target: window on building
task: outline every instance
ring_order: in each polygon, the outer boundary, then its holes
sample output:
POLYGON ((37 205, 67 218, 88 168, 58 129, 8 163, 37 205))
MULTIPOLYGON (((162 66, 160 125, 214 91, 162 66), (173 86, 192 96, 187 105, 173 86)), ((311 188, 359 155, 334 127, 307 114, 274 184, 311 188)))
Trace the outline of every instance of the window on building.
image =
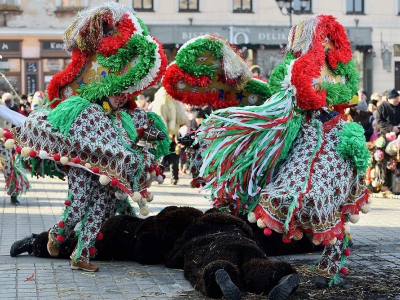
POLYGON ((233 0, 233 12, 238 13, 250 13, 253 11, 252 2, 254 1, 250 0, 233 0))
POLYGON ((59 5, 57 6, 63 8, 67 9, 69 8, 73 9, 76 8, 80 8, 87 7, 88 5, 88 0, 59 0, 55 2, 59 5))
POLYGON ((179 0, 179 11, 182 12, 198 12, 199 10, 199 0, 179 0))
POLYGON ((400 15, 400 0, 398 0, 397 3, 397 14, 400 15))
POLYGON ((346 8, 347 14, 364 14, 364 0, 346 0, 346 8))
POLYGON ((137 11, 154 11, 153 6, 153 0, 133 0, 133 8, 137 11))
POLYGON ((6 6, 10 5, 11 6, 15 6, 20 5, 19 2, 21 1, 17 0, 19 1, 15 0, 0 0, 0 5, 2 6, 6 6))
MULTIPOLYGON (((301 12, 304 13, 312 13, 312 0, 309 0, 307 3, 307 5, 303 11, 301 12)), ((301 11, 301 0, 294 0, 293 3, 293 7, 295 11, 301 11)))

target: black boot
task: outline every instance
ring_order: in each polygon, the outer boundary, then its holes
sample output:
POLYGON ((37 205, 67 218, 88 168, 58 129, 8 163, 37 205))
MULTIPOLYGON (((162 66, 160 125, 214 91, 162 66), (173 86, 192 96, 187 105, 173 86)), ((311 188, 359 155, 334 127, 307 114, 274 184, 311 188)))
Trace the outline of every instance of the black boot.
POLYGON ((32 235, 24 238, 24 239, 14 242, 10 250, 10 256, 12 257, 16 257, 16 256, 25 252, 28 252, 29 256, 32 252, 32 245, 37 235, 32 233, 32 235))
POLYGON ((227 300, 240 300, 242 299, 240 290, 239 289, 232 281, 228 273, 223 269, 220 269, 215 272, 215 279, 218 284, 220 287, 223 294, 227 300))
POLYGON ((11 203, 15 205, 15 206, 20 205, 20 203, 17 198, 17 196, 11 196, 11 203))
POLYGON ((296 274, 291 274, 286 276, 285 276, 279 281, 278 285, 273 288, 269 294, 268 297, 269 300, 284 300, 288 299, 291 293, 296 289, 300 282, 299 276, 296 274))

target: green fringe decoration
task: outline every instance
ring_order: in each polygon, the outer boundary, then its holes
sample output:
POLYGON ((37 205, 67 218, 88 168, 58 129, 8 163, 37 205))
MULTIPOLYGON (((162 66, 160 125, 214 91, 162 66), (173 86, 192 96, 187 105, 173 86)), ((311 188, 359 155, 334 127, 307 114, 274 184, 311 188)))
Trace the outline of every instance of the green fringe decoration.
POLYGON ((269 87, 267 83, 261 82, 254 80, 250 80, 247 84, 245 88, 245 91, 256 94, 260 96, 264 99, 263 104, 270 96, 271 98, 272 94, 269 87))
POLYGON ((187 72, 193 74, 197 76, 206 75, 213 78, 217 68, 213 65, 202 65, 196 64, 198 58, 205 52, 210 51, 216 59, 220 59, 222 55, 222 50, 223 42, 217 39, 201 38, 203 39, 198 39, 194 42, 189 44, 178 52, 175 59, 178 66, 187 72))
POLYGON ((58 130, 66 136, 70 136, 69 130, 71 126, 82 111, 88 108, 91 104, 90 102, 83 98, 79 96, 72 96, 67 99, 59 104, 55 109, 51 110, 48 114, 48 120, 51 125, 54 129, 58 130))
POLYGON ((164 122, 160 116, 153 112, 147 112, 147 114, 148 118, 153 120, 154 121, 154 125, 155 127, 166 135, 165 139, 161 141, 157 141, 156 144, 157 145, 156 149, 150 149, 150 152, 155 156, 155 160, 157 160, 162 157, 167 155, 170 153, 169 149, 171 141, 170 137, 169 137, 167 128, 164 122))
POLYGON ((30 167, 30 173, 31 177, 40 177, 44 178, 45 176, 49 176, 50 178, 54 178, 56 177, 62 180, 67 176, 67 171, 60 169, 56 162, 47 159, 43 160, 38 157, 34 157, 36 158, 29 158, 28 160, 19 162, 19 167, 22 168, 26 169, 25 163, 26 165, 27 163, 30 167))
POLYGON ((133 141, 131 142, 135 142, 138 136, 136 129, 133 123, 132 118, 129 114, 124 111, 120 111, 118 114, 120 115, 122 124, 124 129, 127 131, 129 138, 133 141))
POLYGON ((143 30, 143 33, 142 34, 146 36, 150 34, 147 27, 142 20, 141 18, 140 20, 140 18, 136 16, 137 19, 140 25, 143 30))
POLYGON ((356 67, 353 61, 350 61, 348 64, 340 63, 339 62, 336 70, 330 69, 334 75, 338 75, 343 76, 342 74, 348 74, 345 76, 346 82, 345 84, 339 83, 334 84, 329 82, 323 82, 322 89, 327 91, 326 97, 328 106, 346 103, 351 100, 354 95, 357 91, 358 87, 359 75, 356 71, 356 67))
POLYGON ((81 86, 78 90, 79 94, 84 98, 90 101, 95 101, 105 96, 122 94, 120 93, 125 90, 134 83, 138 83, 147 76, 150 69, 155 65, 156 57, 155 53, 158 46, 155 42, 148 41, 144 36, 135 35, 126 43, 126 49, 122 49, 116 54, 103 59, 99 54, 98 56, 99 62, 105 67, 114 70, 119 71, 121 67, 121 62, 129 62, 131 57, 132 58, 137 55, 137 63, 125 74, 121 76, 113 73, 107 74, 103 80, 99 82, 95 81, 87 85, 81 86))
POLYGON ((288 69, 287 68, 288 65, 290 65, 291 61, 295 59, 294 55, 291 52, 287 53, 284 61, 276 67, 274 69, 269 79, 268 80, 269 87, 271 95, 276 93, 282 90, 282 88, 281 84, 287 74, 288 69))
POLYGON ((203 131, 198 132, 198 139, 212 139, 211 145, 201 153, 204 158, 204 177, 210 176, 217 177, 215 182, 204 187, 211 190, 212 198, 218 198, 222 190, 228 189, 236 194, 240 200, 241 206, 239 212, 252 211, 259 201, 259 195, 256 191, 258 187, 263 187, 268 177, 286 157, 299 130, 303 116, 296 113, 294 106, 294 96, 291 91, 280 91, 262 105, 239 108, 235 107, 219 110, 209 118, 205 120, 203 125, 207 128, 225 128, 226 130, 208 133, 203 131), (282 150, 278 156, 271 150, 280 143, 282 150), (272 127, 266 126, 274 120, 284 119, 292 115, 283 123, 276 122, 272 127), (251 134, 247 134, 248 140, 241 134, 251 129, 251 134), (253 175, 251 170, 260 167, 253 175), (242 148, 240 152, 236 154, 236 148, 242 148), (225 160, 231 160, 228 165, 225 160), (262 116, 266 120, 259 120, 262 116), (248 185, 253 181, 253 186, 248 185), (274 144, 270 145, 275 138, 274 144), (286 102, 285 106, 280 104, 286 102), (256 117, 257 113, 261 117, 256 117), (264 156, 261 161, 260 156, 264 156), (243 205, 247 203, 247 208, 243 205))
POLYGON ((344 123, 342 130, 338 133, 340 141, 336 149, 339 154, 347 159, 352 162, 358 171, 365 171, 368 166, 368 161, 370 157, 369 151, 366 147, 366 142, 363 127, 355 122, 344 123))
POLYGON ((129 198, 128 196, 125 200, 119 200, 117 203, 117 205, 116 214, 119 215, 123 212, 128 212, 129 210, 130 214, 129 215, 136 217, 136 212, 135 210, 130 203, 129 198))

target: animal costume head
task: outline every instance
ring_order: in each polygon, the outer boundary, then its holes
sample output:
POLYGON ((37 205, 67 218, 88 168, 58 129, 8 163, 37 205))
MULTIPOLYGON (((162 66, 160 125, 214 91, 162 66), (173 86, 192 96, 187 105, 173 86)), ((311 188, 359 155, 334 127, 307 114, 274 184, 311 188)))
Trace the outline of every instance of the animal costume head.
POLYGON ((302 110, 315 110, 325 107, 348 102, 356 92, 358 87, 358 77, 352 57, 351 46, 348 40, 344 27, 335 20, 334 16, 321 15, 306 18, 291 29, 289 34, 285 61, 274 70, 269 81, 272 92, 277 92, 283 89, 293 89, 296 101, 295 105, 302 110))
MULTIPOLYGON (((114 2, 108 2, 94 8, 81 11, 74 22, 66 31, 64 35, 65 48, 72 53, 72 60, 65 70, 55 75, 48 86, 48 95, 53 109, 62 101, 73 95, 79 95, 83 98, 93 102, 112 95, 126 94, 131 98, 157 82, 165 71, 167 60, 160 44, 154 37, 150 36, 148 31, 142 20, 137 17, 133 9, 114 2)), ((130 105, 136 106, 132 99, 130 105)))
POLYGON ((261 105, 271 94, 266 83, 258 79, 254 79, 239 51, 233 46, 219 37, 211 35, 205 35, 191 40, 183 45, 176 56, 176 61, 170 65, 163 79, 163 85, 169 94, 175 99, 185 103, 197 106, 209 105, 216 109, 234 106, 261 105))

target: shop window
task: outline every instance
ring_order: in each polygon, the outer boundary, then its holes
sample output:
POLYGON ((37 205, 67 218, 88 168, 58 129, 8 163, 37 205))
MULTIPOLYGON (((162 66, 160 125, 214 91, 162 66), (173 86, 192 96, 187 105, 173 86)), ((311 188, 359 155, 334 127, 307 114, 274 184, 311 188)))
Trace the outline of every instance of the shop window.
POLYGON ((179 12, 199 12, 199 0, 179 0, 179 12))
POLYGON ((133 8, 137 11, 154 11, 153 4, 153 0, 133 0, 133 8))
POLYGON ((364 0, 346 0, 346 10, 347 14, 364 14, 364 0))
POLYGON ((249 13, 253 12, 253 7, 252 0, 233 0, 233 12, 236 13, 249 13))

